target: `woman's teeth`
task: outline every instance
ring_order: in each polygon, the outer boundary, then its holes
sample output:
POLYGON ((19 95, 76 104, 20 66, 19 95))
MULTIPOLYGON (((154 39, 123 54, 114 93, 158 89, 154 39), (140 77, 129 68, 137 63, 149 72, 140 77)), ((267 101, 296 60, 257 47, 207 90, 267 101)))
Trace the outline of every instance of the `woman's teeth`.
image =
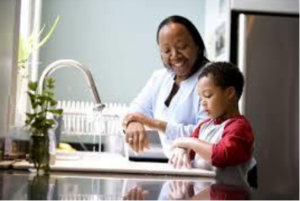
POLYGON ((181 62, 179 63, 174 63, 173 65, 176 67, 181 67, 184 63, 185 62, 181 62))

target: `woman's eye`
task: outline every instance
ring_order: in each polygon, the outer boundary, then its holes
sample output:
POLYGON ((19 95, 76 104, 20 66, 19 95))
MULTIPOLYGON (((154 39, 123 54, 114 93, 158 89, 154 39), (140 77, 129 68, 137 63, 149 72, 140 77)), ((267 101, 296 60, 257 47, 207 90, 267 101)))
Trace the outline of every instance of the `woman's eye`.
POLYGON ((186 49, 188 45, 186 44, 180 44, 179 46, 178 44, 178 49, 182 50, 186 49))
POLYGON ((170 50, 168 49, 164 49, 163 48, 162 53, 166 54, 170 52, 170 50))

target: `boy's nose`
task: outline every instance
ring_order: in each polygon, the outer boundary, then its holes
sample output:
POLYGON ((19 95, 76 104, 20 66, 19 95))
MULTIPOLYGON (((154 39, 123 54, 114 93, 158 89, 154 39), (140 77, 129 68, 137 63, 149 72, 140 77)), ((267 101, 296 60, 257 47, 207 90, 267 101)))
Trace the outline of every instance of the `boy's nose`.
POLYGON ((202 99, 201 102, 202 106, 205 107, 206 107, 206 101, 202 99))

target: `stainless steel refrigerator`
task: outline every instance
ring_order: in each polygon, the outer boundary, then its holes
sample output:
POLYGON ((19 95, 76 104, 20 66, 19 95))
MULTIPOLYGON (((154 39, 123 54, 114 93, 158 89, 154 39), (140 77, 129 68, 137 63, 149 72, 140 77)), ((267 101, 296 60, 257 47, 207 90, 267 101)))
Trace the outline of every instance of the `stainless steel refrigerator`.
POLYGON ((245 77, 245 84, 244 94, 240 102, 240 106, 243 114, 251 121, 255 135, 255 149, 254 154, 257 161, 258 181, 258 199, 270 198, 279 199, 299 199, 299 14, 291 13, 267 12, 239 9, 231 9, 230 42, 230 60, 238 65, 245 77))

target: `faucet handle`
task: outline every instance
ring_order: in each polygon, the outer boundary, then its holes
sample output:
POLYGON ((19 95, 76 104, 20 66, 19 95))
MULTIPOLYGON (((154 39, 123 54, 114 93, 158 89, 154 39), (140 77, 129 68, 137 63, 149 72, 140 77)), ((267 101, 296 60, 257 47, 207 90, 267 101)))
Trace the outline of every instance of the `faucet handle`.
POLYGON ((94 106, 93 111, 101 111, 105 108, 105 104, 100 103, 98 104, 97 104, 94 106))

